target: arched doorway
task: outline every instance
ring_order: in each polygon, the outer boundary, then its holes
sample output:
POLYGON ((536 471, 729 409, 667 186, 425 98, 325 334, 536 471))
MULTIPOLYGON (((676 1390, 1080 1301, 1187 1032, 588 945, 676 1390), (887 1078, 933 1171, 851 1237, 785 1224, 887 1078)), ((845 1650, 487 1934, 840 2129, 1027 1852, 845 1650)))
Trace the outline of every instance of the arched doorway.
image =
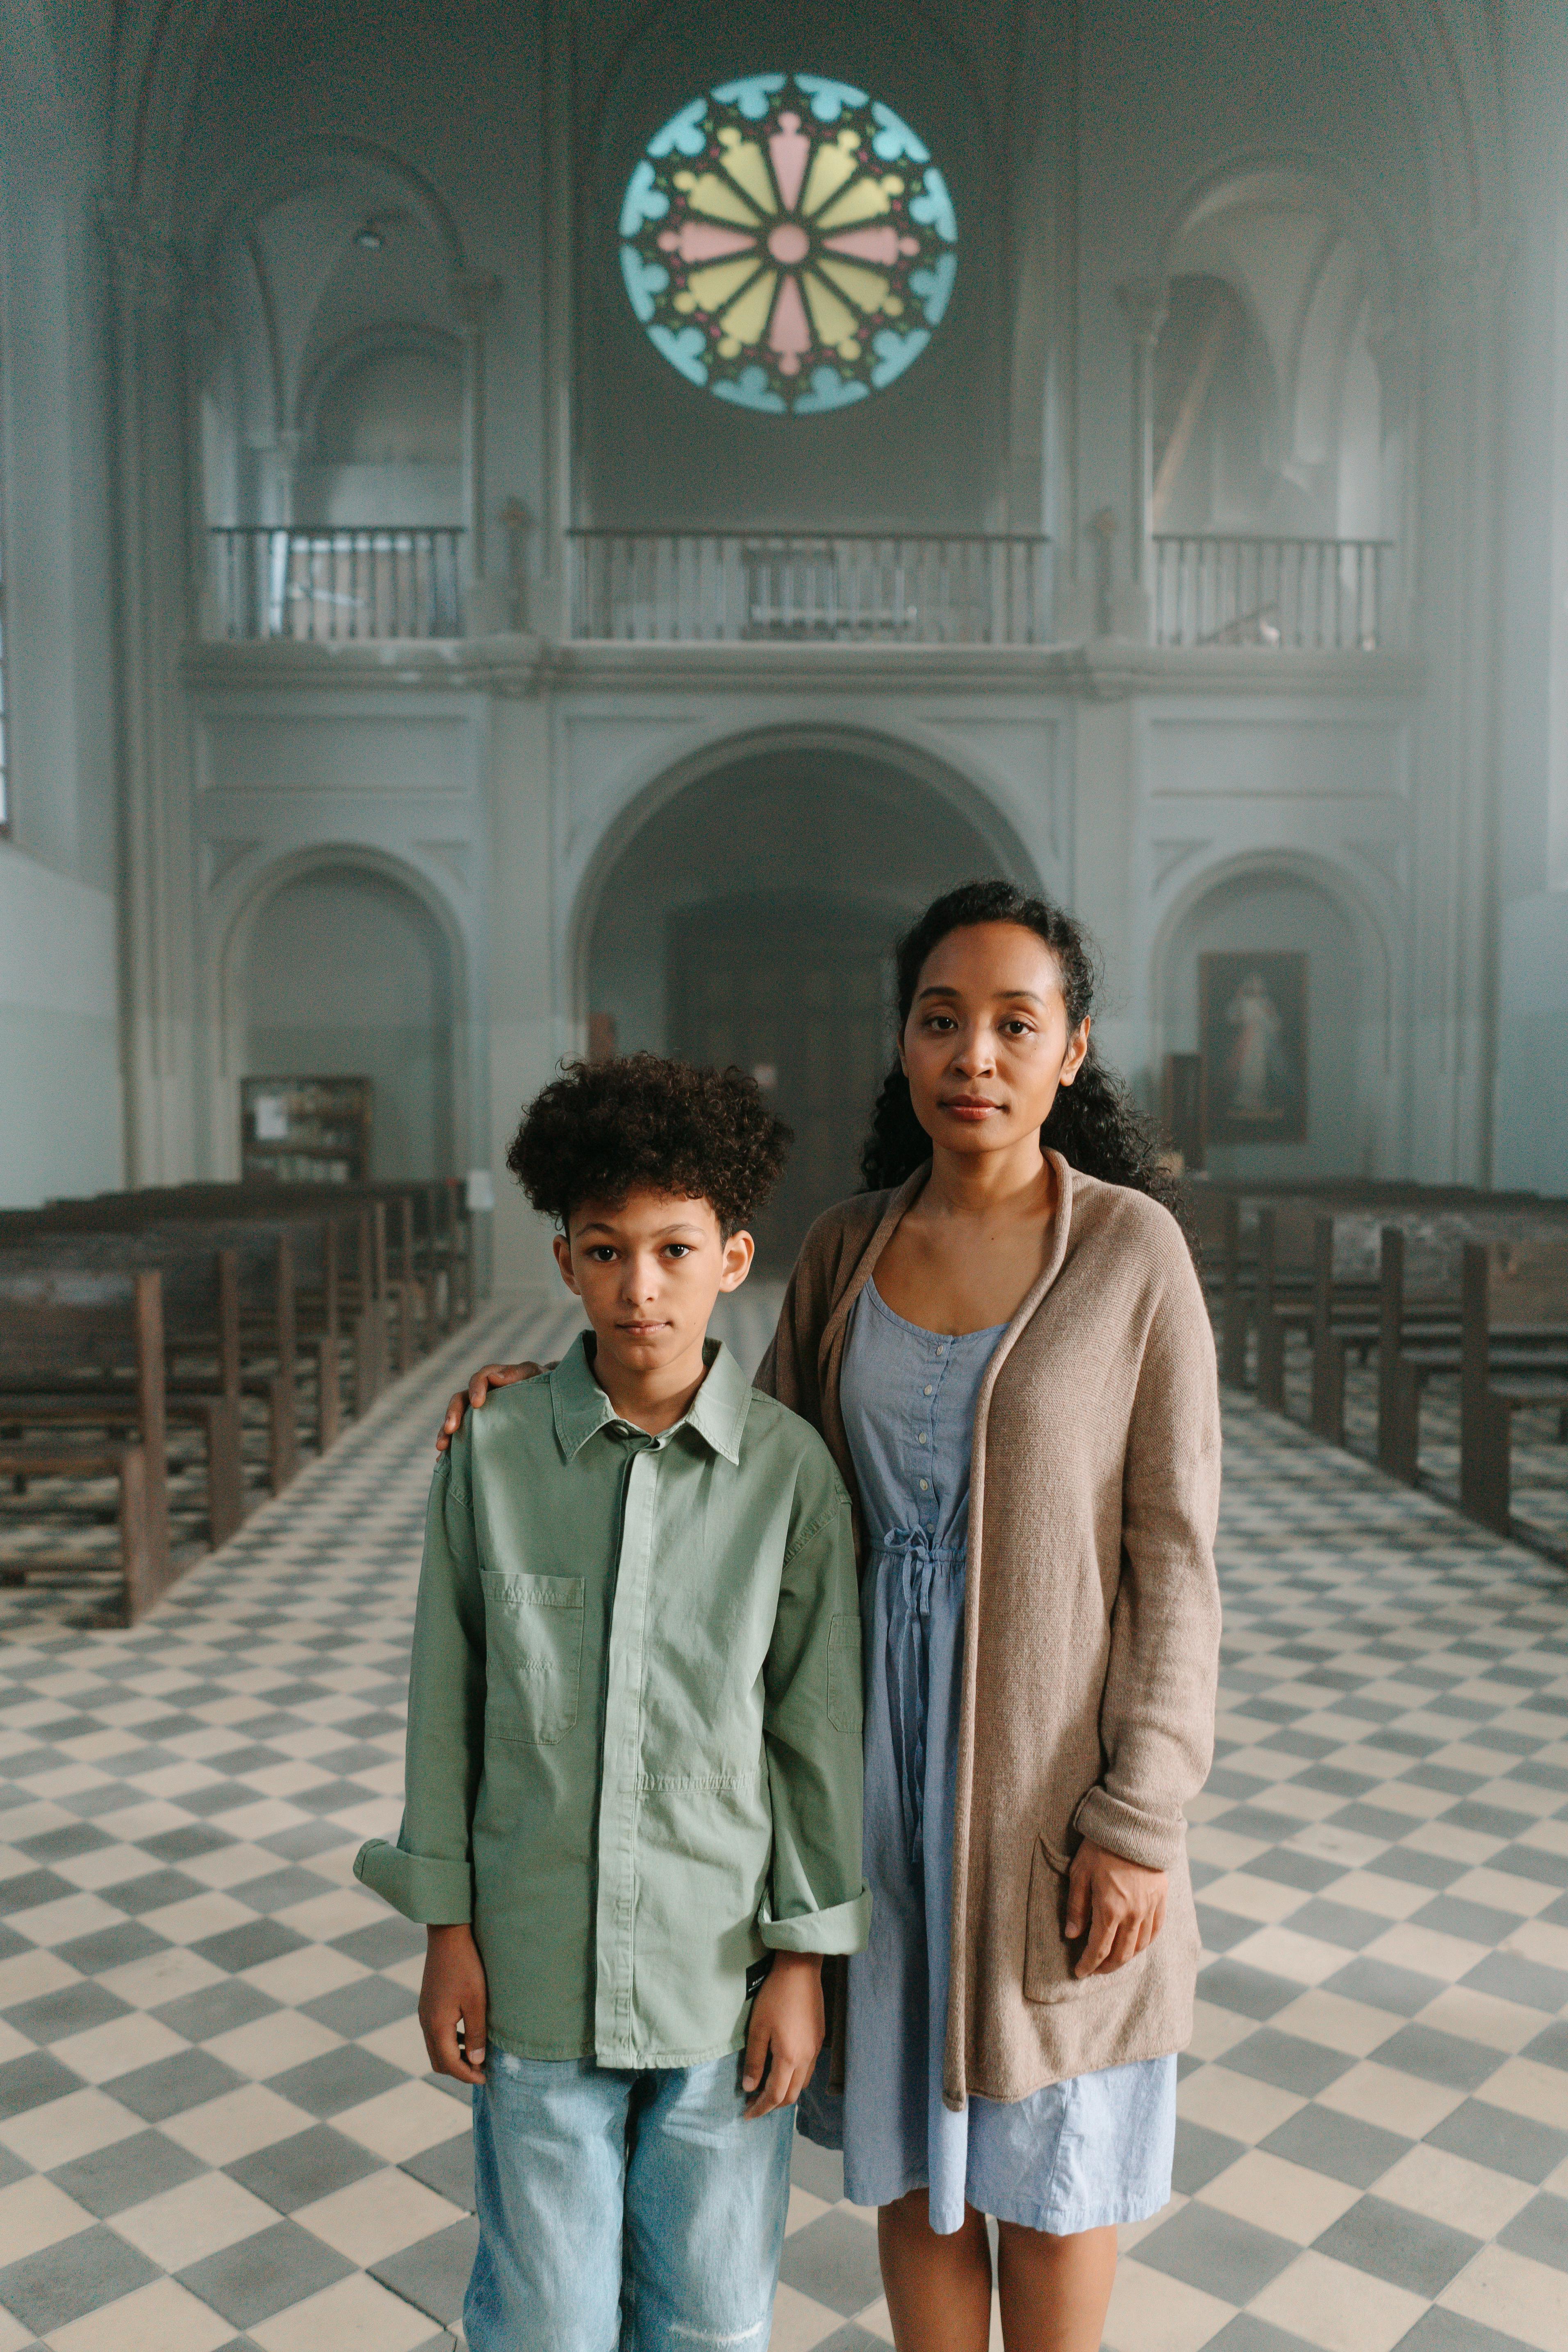
POLYGON ((892 945, 901 927, 936 893, 973 876, 1016 870, 1017 859, 935 788, 875 751, 785 745, 749 751, 688 785, 649 816, 605 874, 586 942, 586 990, 594 1051, 645 1048, 754 1070, 795 1137, 788 1175, 758 1228, 759 1263, 767 1272, 785 1272, 813 1217, 858 1186, 858 1157, 871 1105, 891 1051, 892 945))
POLYGON ((245 1074, 258 1076, 367 1076, 373 1087, 372 1173, 377 1180, 405 1180, 449 1173, 453 1165, 454 980, 451 950, 439 923, 417 894, 389 876, 346 861, 312 867, 284 885, 263 907, 251 930, 244 966, 245 1074))
POLYGON ((1166 1049, 1183 1053, 1203 1052, 1204 960, 1211 957, 1233 982, 1250 959, 1299 961, 1301 978, 1299 1043, 1304 1131, 1287 1141, 1209 1140, 1205 1166, 1217 1178, 1276 1179, 1375 1172, 1380 1163, 1379 991, 1356 925, 1332 888, 1309 873, 1267 864, 1240 867, 1218 878, 1189 905, 1173 930, 1163 959, 1163 1017, 1166 1049))

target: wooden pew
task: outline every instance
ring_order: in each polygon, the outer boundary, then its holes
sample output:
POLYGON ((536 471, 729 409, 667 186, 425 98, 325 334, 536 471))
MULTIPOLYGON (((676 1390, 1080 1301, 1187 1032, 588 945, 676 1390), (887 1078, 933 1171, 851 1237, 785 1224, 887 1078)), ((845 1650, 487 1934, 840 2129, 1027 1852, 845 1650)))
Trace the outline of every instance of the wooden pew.
MULTIPOLYGON (((120 1614, 132 1623, 157 1600, 172 1580, 164 1408, 165 1391, 161 1274, 155 1269, 35 1268, 0 1278, 0 1375, 10 1391, 0 1410, 0 1428, 9 1431, 27 1424, 26 1389, 35 1384, 47 1393, 68 1382, 83 1364, 123 1373, 129 1381, 131 1412, 105 1417, 100 1427, 37 1425, 32 1434, 0 1438, 0 1474, 24 1479, 116 1481, 118 1493, 120 1614)), ((84 1573, 79 1557, 13 1558, 0 1566, 0 1579, 15 1584, 31 1576, 84 1573)))
MULTIPOLYGON (((0 1213, 0 1246, 93 1235, 121 1237, 129 1246, 144 1241, 154 1260, 195 1247, 234 1252, 238 1282, 242 1393, 261 1399, 268 1411, 268 1475, 274 1493, 285 1488, 298 1467, 298 1340, 294 1267, 308 1237, 300 1220, 285 1215, 270 1219, 169 1215, 170 1188, 50 1205, 41 1211, 0 1213)), ((310 1245, 318 1250, 323 1245, 319 1234, 310 1245)))
MULTIPOLYGON (((215 1548, 238 1530, 244 1517, 238 1268, 234 1251, 213 1250, 188 1237, 63 1235, 0 1250, 0 1278, 25 1297, 34 1281, 57 1275, 80 1277, 154 1269, 161 1277, 165 1423, 182 1423, 200 1429, 205 1469, 209 1535, 215 1548)), ((52 1389, 33 1373, 0 1374, 0 1422, 10 1427, 135 1427, 142 1417, 122 1349, 112 1346, 105 1361, 89 1356, 57 1378, 52 1389)))
POLYGON ((1536 1406, 1568 1410, 1568 1240, 1540 1239, 1490 1244, 1466 1243, 1463 1254, 1460 1388, 1460 1505, 1468 1515, 1500 1533, 1508 1533, 1510 1520, 1512 1417, 1516 1412, 1536 1406))

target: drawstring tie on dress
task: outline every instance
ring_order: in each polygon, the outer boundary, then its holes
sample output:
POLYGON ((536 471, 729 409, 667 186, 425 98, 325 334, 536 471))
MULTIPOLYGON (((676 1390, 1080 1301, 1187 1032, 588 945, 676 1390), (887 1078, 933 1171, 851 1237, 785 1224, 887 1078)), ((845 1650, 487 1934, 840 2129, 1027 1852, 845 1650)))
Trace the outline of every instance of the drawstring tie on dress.
POLYGON ((887 1675, 890 1727, 907 1846, 912 1857, 920 1856, 923 1848, 924 1783, 927 1748, 926 1729, 930 1691, 930 1613, 933 1579, 938 1569, 963 1559, 962 1550, 932 1547, 924 1528, 890 1529, 876 1549, 900 1567, 898 1583, 889 1606, 887 1634, 887 1675))

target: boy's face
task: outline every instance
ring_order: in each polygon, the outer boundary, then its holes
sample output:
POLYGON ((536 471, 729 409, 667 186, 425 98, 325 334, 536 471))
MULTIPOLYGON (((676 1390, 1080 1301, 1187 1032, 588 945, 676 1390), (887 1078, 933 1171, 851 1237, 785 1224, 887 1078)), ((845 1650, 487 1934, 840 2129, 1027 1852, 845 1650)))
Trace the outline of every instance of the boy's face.
POLYGON ((724 1239, 713 1206, 704 1199, 679 1199, 650 1192, 635 1192, 618 1204, 584 1201, 571 1214, 568 1234, 554 1238, 555 1257, 566 1286, 581 1298, 601 1350, 629 1375, 647 1375, 672 1364, 701 1345, 718 1295, 736 1289, 750 1271, 755 1244, 745 1231, 724 1239))

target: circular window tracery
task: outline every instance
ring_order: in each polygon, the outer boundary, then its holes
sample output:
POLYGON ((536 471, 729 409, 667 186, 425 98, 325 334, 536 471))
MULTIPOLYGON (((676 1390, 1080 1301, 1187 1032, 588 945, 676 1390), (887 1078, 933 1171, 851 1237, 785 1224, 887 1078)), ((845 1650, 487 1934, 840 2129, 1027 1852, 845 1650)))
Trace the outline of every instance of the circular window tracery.
POLYGON ((651 340, 678 372, 719 397, 755 411, 802 415, 845 407, 895 381, 926 348, 950 301, 957 268, 955 213, 946 184, 923 142, 892 110, 847 84, 808 74, 764 74, 721 85, 689 103, 651 139, 627 184, 619 224, 621 268, 632 307, 651 340))

